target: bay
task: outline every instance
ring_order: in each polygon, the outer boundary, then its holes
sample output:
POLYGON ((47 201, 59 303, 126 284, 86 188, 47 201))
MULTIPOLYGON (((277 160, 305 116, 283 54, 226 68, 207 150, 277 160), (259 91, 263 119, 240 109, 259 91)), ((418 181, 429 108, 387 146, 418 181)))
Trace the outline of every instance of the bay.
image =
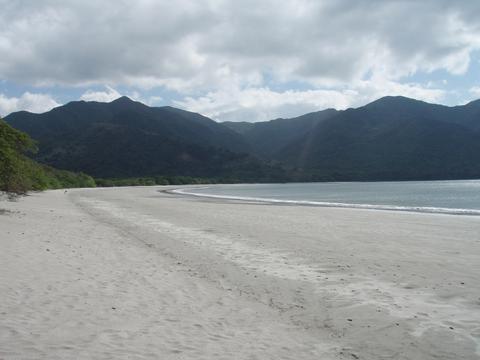
POLYGON ((415 211, 476 215, 480 215, 480 180, 455 180, 451 181, 413 181, 391 182, 350 182, 266 184, 248 184, 214 185, 178 190, 178 192, 199 196, 205 196, 217 198, 227 198, 239 200, 262 201, 281 203, 292 203, 310 205, 369 208, 377 209, 415 211))

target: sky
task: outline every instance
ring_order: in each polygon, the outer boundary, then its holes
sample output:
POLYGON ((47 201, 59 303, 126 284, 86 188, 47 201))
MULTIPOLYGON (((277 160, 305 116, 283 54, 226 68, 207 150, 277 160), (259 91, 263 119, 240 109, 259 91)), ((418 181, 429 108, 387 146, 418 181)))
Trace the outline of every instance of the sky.
POLYGON ((480 98, 480 0, 250 0, 234 1, 212 0, 138 0, 132 1, 62 0, 0 1, 0 116, 21 110, 43 112, 73 100, 110 101, 124 95, 152 106, 173 106, 200 113, 219 121, 263 121, 282 117, 287 118, 327 108, 343 109, 360 106, 386 95, 401 95, 435 103, 458 105, 480 98))

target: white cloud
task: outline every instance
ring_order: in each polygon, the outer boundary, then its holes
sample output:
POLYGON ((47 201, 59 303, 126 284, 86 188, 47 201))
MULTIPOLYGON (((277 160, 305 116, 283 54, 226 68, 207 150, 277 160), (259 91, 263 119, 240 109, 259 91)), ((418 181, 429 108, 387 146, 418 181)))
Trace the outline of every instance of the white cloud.
POLYGON ((441 102, 447 94, 446 90, 429 86, 415 83, 402 83, 385 79, 376 78, 371 80, 356 82, 353 87, 357 93, 355 101, 352 105, 362 105, 366 103, 377 99, 386 95, 395 96, 403 96, 434 103, 441 102))
POLYGON ((9 114, 12 112, 17 111, 18 98, 9 98, 2 94, 0 94, 0 115, 4 116, 9 114))
POLYGON ((430 102, 439 102, 445 95, 445 90, 425 88, 417 84, 401 84, 389 81, 375 82, 362 80, 349 89, 343 90, 314 90, 296 91, 290 90, 281 92, 273 91, 268 88, 254 88, 242 89, 236 88, 224 89, 195 98, 189 97, 175 102, 175 105, 189 110, 201 113, 216 120, 225 121, 264 121, 282 117, 293 117, 327 108, 344 109, 350 107, 360 106, 381 97, 385 94, 406 96, 430 102))
POLYGON ((299 0, 230 1, 226 0, 176 1, 174 6, 168 1, 141 0, 133 2, 103 1, 69 1, 15 2, 0 0, 2 11, 0 15, 0 77, 13 81, 43 84, 96 85, 106 83, 114 85, 130 85, 148 87, 163 86, 184 91, 215 91, 226 81, 241 81, 244 88, 268 75, 279 81, 302 80, 321 87, 327 84, 346 84, 380 74, 394 80, 419 71, 429 72, 442 69, 454 74, 463 74, 469 66, 471 53, 480 48, 480 29, 476 15, 480 15, 480 2, 468 0, 383 1, 377 0, 325 0, 321 1, 299 0))
POLYGON ((343 92, 328 90, 287 91, 281 92, 273 91, 267 88, 250 88, 242 90, 237 88, 232 88, 227 91, 225 90, 211 92, 204 96, 198 98, 188 97, 181 101, 175 102, 175 105, 193 111, 198 112, 217 120, 248 121, 255 121, 268 120, 279 117, 290 117, 321 109, 328 107, 345 108, 353 100, 350 98, 353 94, 349 91, 343 92))
POLYGON ((150 106, 157 106, 163 102, 165 100, 160 96, 150 96, 144 103, 150 106))
POLYGON ((104 85, 105 91, 92 90, 90 89, 86 91, 80 96, 80 100, 88 101, 105 102, 110 102, 115 100, 119 98, 124 95, 129 97, 130 99, 144 103, 148 105, 152 105, 153 103, 157 103, 163 99, 158 96, 151 96, 145 99, 140 92, 136 91, 130 91, 123 93, 121 93, 114 88, 108 85, 104 85))
POLYGON ((477 99, 480 98, 480 86, 474 86, 469 89, 469 93, 477 99))
POLYGON ((17 111, 24 110, 36 113, 41 113, 49 110, 60 105, 50 95, 46 94, 35 93, 25 92, 22 96, 18 97, 8 97, 4 94, 0 94, 0 114, 5 116, 13 112, 17 111))
MULTIPOLYGON (((326 107, 342 108, 359 105, 385 95, 405 95, 429 101, 437 101, 445 97, 447 84, 404 84, 405 78, 420 73, 424 75, 440 70, 455 76, 463 76, 471 65, 473 54, 480 49, 480 2, 469 0, 430 0, 416 1, 394 0, 287 0, 281 1, 177 0, 174 7, 168 0, 108 1, 16 1, 0 0, 0 78, 15 83, 40 86, 58 85, 96 89, 104 84, 111 84, 103 90, 88 90, 80 97, 85 100, 111 101, 121 95, 116 89, 141 89, 141 93, 130 92, 130 97, 152 104, 160 102, 150 90, 159 87, 178 92, 182 99, 175 104, 221 119, 239 119, 243 116, 255 120, 292 116, 326 107)), ((3 107, 15 108, 10 100, 3 98, 3 107)))
POLYGON ((99 91, 87 90, 85 93, 81 95, 80 99, 86 101, 109 102, 110 102, 122 96, 118 91, 113 88, 109 86, 105 86, 106 90, 104 91, 99 91))

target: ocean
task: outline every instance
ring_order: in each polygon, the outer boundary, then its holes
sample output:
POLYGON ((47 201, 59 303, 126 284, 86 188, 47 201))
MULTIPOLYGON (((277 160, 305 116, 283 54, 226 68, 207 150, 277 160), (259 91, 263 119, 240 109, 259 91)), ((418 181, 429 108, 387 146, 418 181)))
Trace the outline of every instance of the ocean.
POLYGON ((263 184, 208 185, 176 190, 174 192, 206 197, 221 198, 250 201, 262 201, 278 203, 319 206, 345 207, 404 211, 472 215, 480 215, 480 180, 455 180, 451 181, 415 181, 393 182, 350 182, 263 184))

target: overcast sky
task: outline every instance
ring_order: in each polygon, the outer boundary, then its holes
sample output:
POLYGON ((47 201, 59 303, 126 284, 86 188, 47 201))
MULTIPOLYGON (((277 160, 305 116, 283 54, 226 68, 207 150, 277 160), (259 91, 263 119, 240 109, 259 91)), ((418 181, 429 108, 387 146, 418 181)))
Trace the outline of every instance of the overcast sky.
POLYGON ((384 95, 402 95, 446 105, 462 104, 480 97, 480 0, 366 0, 228 1, 138 0, 132 1, 0 0, 0 115, 19 110, 42 112, 72 100, 110 101, 123 94, 153 106, 171 105, 204 114, 217 120, 254 121, 293 116, 330 107, 340 109, 362 105, 384 95))

